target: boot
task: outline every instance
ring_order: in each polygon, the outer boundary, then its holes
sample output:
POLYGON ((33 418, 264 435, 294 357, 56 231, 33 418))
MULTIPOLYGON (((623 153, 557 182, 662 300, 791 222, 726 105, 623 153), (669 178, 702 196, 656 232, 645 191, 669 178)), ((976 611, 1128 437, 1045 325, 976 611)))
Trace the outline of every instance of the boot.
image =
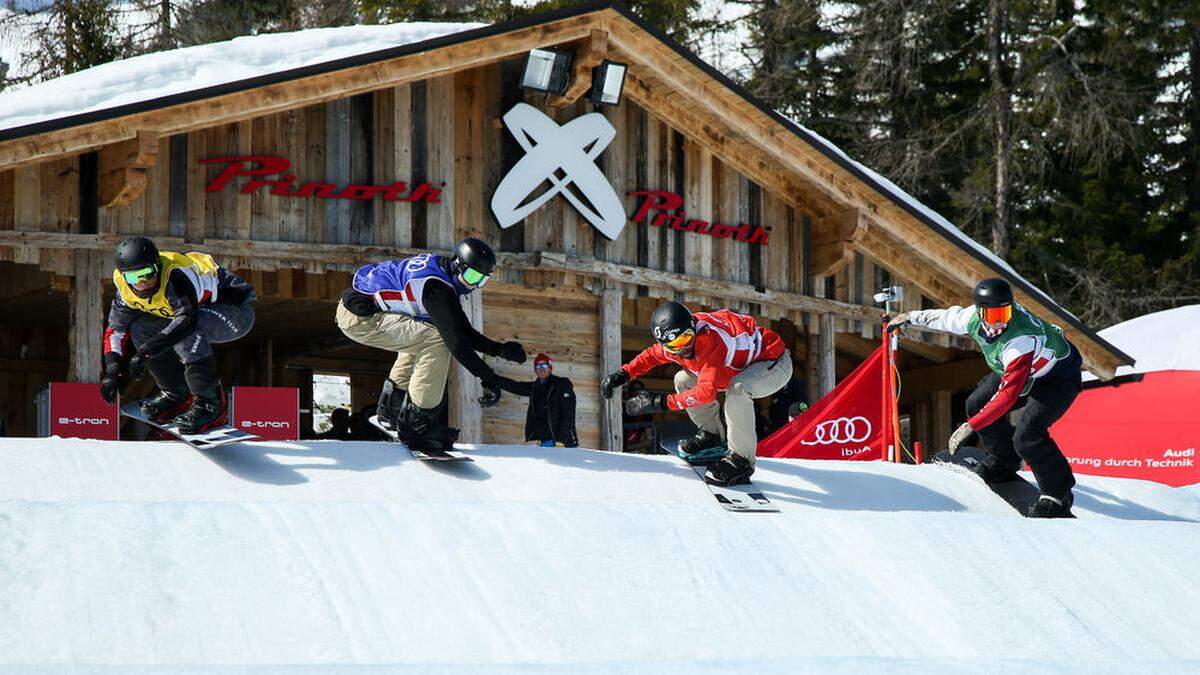
POLYGON ((723 458, 727 451, 719 435, 706 430, 700 429, 693 436, 683 439, 679 444, 678 448, 681 455, 690 462, 694 464, 706 464, 718 461, 723 458))
POLYGON ((1027 514, 1029 518, 1073 518, 1071 507, 1073 503, 1073 493, 1069 490, 1061 499, 1042 492, 1037 501, 1029 507, 1027 514))
POLYGON ((977 464, 973 467, 973 472, 989 484, 999 484, 1019 479, 1017 474, 1020 464, 1001 464, 993 458, 988 461, 984 461, 977 464))
POLYGON ((147 368, 158 385, 159 393, 140 402, 139 409, 150 420, 160 423, 181 413, 187 406, 188 390, 183 366, 174 352, 169 351, 162 356, 148 362, 147 368))
POLYGON ((429 410, 420 408, 406 397, 402 416, 397 431, 400 441, 413 449, 433 454, 442 453, 453 448, 453 444, 457 439, 459 431, 442 424, 437 408, 429 410))
POLYGON ((224 424, 227 411, 227 402, 215 369, 215 361, 211 356, 200 361, 185 365, 185 375, 189 391, 192 395, 192 403, 190 407, 172 420, 181 434, 197 434, 224 424))
POLYGON ((407 392, 402 389, 388 378, 384 383, 377 405, 377 417, 380 423, 389 429, 394 431, 398 428, 407 398, 407 392))
POLYGON ((719 461, 710 465, 705 477, 706 482, 720 486, 730 486, 746 484, 750 482, 750 477, 754 472, 754 464, 749 460, 735 453, 731 452, 719 461))

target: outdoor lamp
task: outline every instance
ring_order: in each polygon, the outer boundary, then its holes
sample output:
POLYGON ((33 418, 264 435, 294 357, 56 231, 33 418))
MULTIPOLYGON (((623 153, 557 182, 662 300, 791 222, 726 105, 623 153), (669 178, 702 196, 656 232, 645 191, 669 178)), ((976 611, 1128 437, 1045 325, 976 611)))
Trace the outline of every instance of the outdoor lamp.
POLYGON ((615 105, 619 103, 627 70, 627 64, 610 61, 606 59, 592 70, 592 87, 588 97, 595 105, 615 105))
POLYGON ((545 49, 532 49, 527 56, 521 83, 523 88, 560 95, 564 94, 567 90, 570 78, 570 69, 573 57, 572 53, 545 49))

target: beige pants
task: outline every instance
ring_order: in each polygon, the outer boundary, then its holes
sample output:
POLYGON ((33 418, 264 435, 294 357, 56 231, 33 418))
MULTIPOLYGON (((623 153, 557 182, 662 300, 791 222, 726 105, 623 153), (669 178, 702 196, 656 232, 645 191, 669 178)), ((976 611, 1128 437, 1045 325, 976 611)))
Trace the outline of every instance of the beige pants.
MULTIPOLYGON (((792 376, 793 369, 790 352, 786 351, 777 360, 753 363, 733 378, 725 392, 725 403, 724 414, 727 433, 722 429, 718 402, 686 409, 690 419, 700 428, 722 436, 731 451, 753 462, 756 456, 757 438, 753 400, 771 395, 785 386, 792 376)), ((675 375, 674 382, 677 393, 693 388, 697 381, 696 377, 684 369, 675 375)))
POLYGON ((388 377, 400 388, 407 390, 414 404, 423 409, 434 409, 443 399, 452 355, 437 330, 430 324, 418 321, 407 315, 381 312, 369 317, 361 317, 352 313, 339 302, 336 313, 336 323, 346 336, 363 345, 396 352, 397 357, 388 377))

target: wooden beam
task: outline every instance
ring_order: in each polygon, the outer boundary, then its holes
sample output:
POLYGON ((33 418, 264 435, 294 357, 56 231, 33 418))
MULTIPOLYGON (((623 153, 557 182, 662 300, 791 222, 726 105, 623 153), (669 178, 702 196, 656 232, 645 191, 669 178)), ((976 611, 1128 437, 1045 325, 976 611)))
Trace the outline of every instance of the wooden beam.
POLYGON ((926 456, 932 456, 941 450, 948 447, 948 441, 952 431, 953 412, 952 410, 951 391, 932 391, 931 434, 931 447, 926 450, 926 456))
POLYGON ((68 371, 68 380, 75 382, 98 382, 101 366, 104 318, 102 304, 102 280, 110 271, 107 258, 97 250, 75 252, 75 282, 69 296, 71 310, 68 341, 72 359, 68 371))
POLYGON ((589 37, 592 29, 603 28, 612 12, 596 12, 518 29, 503 34, 427 50, 389 60, 260 87, 244 91, 7 141, 0 143, 0 170, 49 159, 55 156, 77 154, 134 138, 139 130, 151 130, 167 135, 230 123, 351 96, 501 61, 539 46, 562 43, 589 37))
MULTIPOLYGON (((620 288, 614 282, 606 281, 603 287, 599 309, 600 371, 601 378, 614 371, 622 365, 621 348, 621 326, 622 296, 620 288)), ((600 411, 601 449, 617 452, 623 451, 623 419, 620 393, 614 393, 613 398, 609 400, 599 399, 600 411)))
POLYGON ((100 207, 126 207, 145 191, 147 184, 147 170, 155 164, 159 146, 159 135, 151 131, 139 130, 134 138, 104 147, 98 152, 98 186, 100 207))
POLYGON ((854 248, 863 238, 868 229, 867 214, 859 209, 847 209, 813 220, 810 243, 809 274, 823 276, 836 274, 848 263, 853 260, 854 248))
MULTIPOLYGON (((465 443, 482 443, 482 415, 478 399, 483 394, 479 380, 456 360, 452 360, 448 388, 450 425, 460 430, 460 440, 465 443)), ((461 302, 465 313, 474 328, 483 333, 484 315, 482 297, 477 291, 462 297, 461 302)))
POLYGON ((572 70, 572 80, 566 92, 561 96, 552 96, 548 102, 550 107, 558 108, 573 104, 591 87, 591 77, 592 69, 599 65, 608 55, 608 34, 605 30, 593 29, 586 40, 576 49, 572 70))
POLYGON ((829 393, 836 385, 836 334, 835 317, 831 314, 822 314, 819 316, 820 328, 818 351, 818 370, 819 392, 822 397, 829 393))

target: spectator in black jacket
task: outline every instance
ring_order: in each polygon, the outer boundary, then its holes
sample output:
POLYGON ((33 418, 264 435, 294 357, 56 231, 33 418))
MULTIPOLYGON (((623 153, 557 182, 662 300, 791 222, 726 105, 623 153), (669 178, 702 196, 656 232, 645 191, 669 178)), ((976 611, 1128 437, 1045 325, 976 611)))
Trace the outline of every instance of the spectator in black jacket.
POLYGON ((534 361, 534 368, 537 379, 530 382, 519 382, 506 378, 500 378, 500 388, 513 394, 530 398, 525 427, 525 440, 549 447, 578 447, 575 421, 576 399, 570 379, 552 374, 552 362, 548 355, 540 352, 534 361))

